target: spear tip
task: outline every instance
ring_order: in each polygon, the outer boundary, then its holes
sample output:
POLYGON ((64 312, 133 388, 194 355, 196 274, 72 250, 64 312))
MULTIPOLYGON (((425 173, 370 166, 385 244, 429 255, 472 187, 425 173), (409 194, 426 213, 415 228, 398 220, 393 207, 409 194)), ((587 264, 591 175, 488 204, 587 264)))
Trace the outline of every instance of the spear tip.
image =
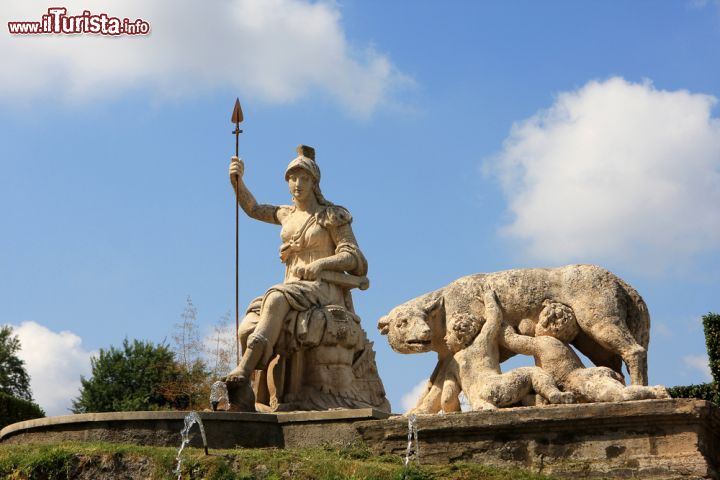
POLYGON ((239 100, 239 98, 236 98, 236 100, 233 111, 231 119, 232 123, 238 124, 242 122, 243 120, 243 115, 241 107, 239 100))

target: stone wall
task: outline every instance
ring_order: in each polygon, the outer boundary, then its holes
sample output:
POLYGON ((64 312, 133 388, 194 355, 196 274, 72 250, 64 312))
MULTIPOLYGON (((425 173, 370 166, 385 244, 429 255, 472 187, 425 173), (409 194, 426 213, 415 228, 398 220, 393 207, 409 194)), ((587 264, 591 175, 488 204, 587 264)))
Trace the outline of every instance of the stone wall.
MULTIPOLYGON (((463 461, 502 466, 512 466, 563 477, 578 477, 719 479, 720 475, 720 409, 703 400, 673 399, 623 402, 512 408, 481 412, 418 416, 420 462, 440 464, 463 461)), ((258 447, 293 448, 324 445, 344 445, 363 440, 377 454, 404 455, 407 444, 407 418, 398 416, 387 418, 387 414, 370 409, 261 414, 218 412, 202 412, 209 448, 258 447)), ((170 446, 179 446, 179 432, 183 425, 184 412, 123 412, 64 416, 33 420, 11 425, 0 431, 0 441, 9 443, 58 442, 73 440, 99 440, 122 443, 170 446)), ((195 434, 191 446, 201 447, 200 436, 195 434)))
MULTIPOLYGON (((421 462, 442 463, 466 461, 499 466, 514 466, 563 477, 662 478, 719 478, 720 466, 720 410, 710 403, 698 400, 676 399, 672 400, 648 400, 617 403, 604 403, 515 408, 459 414, 418 416, 421 462)), ((407 446, 407 419, 393 418, 382 422, 363 422, 357 426, 360 435, 378 453, 402 454, 407 446)))

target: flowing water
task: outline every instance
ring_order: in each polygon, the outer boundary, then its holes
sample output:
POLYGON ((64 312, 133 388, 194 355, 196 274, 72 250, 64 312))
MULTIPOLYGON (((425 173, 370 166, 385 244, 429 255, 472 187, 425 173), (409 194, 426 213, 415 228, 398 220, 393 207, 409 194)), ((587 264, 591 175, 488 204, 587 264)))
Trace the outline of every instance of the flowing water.
POLYGON ((229 406, 229 402, 228 393, 227 387, 225 383, 221 381, 217 381, 212 384, 210 392, 210 403, 213 411, 217 411, 217 407, 224 401, 226 410, 229 406))
POLYGON ((403 479, 407 474, 409 464, 412 459, 419 462, 420 455, 418 437, 417 416, 411 413, 408 417, 408 440, 405 458, 404 459, 404 470, 403 479))
POLYGON ((202 420, 197 412, 193 411, 188 414, 184 419, 184 426, 180 433, 181 435, 182 441, 176 456, 177 465, 174 473, 177 473, 177 480, 182 480, 182 453, 184 449, 190 442, 190 431, 193 425, 198 424, 202 438, 205 454, 208 454, 207 440, 202 420))

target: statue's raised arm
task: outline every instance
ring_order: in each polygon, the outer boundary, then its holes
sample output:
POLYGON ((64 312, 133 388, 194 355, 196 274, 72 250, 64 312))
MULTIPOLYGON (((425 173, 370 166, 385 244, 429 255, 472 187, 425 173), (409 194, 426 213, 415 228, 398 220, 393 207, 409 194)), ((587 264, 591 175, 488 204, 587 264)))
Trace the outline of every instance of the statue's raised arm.
POLYGON ((238 203, 246 214, 252 218, 269 223, 276 224, 280 223, 277 217, 277 212, 279 207, 267 204, 258 204, 255 198, 245 184, 243 179, 244 173, 244 162, 236 156, 232 156, 229 168, 229 175, 231 183, 235 192, 238 203))

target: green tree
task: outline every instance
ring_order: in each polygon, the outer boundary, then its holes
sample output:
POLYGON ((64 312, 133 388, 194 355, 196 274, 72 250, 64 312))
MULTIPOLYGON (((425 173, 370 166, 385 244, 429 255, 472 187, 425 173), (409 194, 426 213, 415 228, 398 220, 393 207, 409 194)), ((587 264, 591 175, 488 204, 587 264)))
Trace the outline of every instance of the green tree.
POLYGON ((92 375, 89 379, 81 377, 80 396, 73 401, 72 412, 77 413, 139 410, 153 410, 185 406, 177 403, 183 399, 167 397, 163 391, 163 386, 177 380, 180 371, 171 351, 166 345, 155 345, 150 342, 135 340, 131 342, 125 339, 122 348, 111 347, 107 350, 101 349, 98 356, 91 359, 92 375))
POLYGON ((32 396, 30 388, 30 378, 25 369, 24 362, 17 355, 21 347, 18 337, 12 334, 13 330, 9 325, 0 327, 0 391, 7 394, 26 401, 32 401, 32 396))
POLYGON ((0 430, 10 424, 27 420, 44 417, 45 413, 38 405, 30 401, 25 400, 0 392, 0 430))

